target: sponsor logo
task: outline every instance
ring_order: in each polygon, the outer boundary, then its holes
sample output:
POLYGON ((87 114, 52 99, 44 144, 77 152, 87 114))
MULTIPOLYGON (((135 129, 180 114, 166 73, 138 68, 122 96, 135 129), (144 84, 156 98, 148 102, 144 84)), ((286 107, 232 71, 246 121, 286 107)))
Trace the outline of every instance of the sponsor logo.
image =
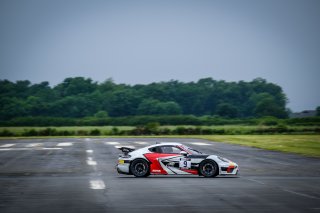
POLYGON ((161 172, 161 170, 152 170, 152 172, 161 172))

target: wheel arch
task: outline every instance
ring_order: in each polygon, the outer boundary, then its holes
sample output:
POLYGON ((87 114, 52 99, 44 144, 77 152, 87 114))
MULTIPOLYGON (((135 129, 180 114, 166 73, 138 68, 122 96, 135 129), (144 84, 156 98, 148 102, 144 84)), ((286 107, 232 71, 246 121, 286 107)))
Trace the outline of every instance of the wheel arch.
POLYGON ((129 173, 132 174, 131 167, 132 163, 137 160, 142 160, 146 161, 149 165, 149 169, 150 169, 150 165, 151 163, 148 159, 140 157, 138 157, 130 161, 129 168, 129 173))
POLYGON ((199 164, 198 170, 199 176, 203 176, 201 173, 200 169, 200 165, 204 162, 208 161, 213 163, 216 164, 217 168, 217 172, 216 176, 220 174, 220 167, 218 163, 214 160, 210 158, 205 158, 207 159, 203 159, 199 164))

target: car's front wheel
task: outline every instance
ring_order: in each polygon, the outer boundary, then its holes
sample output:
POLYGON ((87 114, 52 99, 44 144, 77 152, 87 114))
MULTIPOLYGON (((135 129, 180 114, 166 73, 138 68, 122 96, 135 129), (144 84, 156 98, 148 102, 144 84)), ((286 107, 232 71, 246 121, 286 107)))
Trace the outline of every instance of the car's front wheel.
POLYGON ((149 164, 146 160, 142 159, 136 159, 131 163, 130 170, 132 174, 136 177, 145 177, 149 176, 150 172, 149 171, 149 164))
POLYGON ((204 160, 204 161, 200 163, 199 167, 199 171, 202 176, 207 177, 214 177, 218 175, 219 173, 218 165, 214 161, 210 160, 204 160))

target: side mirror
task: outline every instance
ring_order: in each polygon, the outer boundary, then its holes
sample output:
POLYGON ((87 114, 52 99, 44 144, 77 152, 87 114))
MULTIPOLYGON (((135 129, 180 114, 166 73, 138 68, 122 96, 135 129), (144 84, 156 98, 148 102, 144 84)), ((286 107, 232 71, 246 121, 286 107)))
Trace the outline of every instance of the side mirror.
POLYGON ((189 154, 187 152, 183 151, 182 152, 181 150, 180 155, 187 156, 189 154))

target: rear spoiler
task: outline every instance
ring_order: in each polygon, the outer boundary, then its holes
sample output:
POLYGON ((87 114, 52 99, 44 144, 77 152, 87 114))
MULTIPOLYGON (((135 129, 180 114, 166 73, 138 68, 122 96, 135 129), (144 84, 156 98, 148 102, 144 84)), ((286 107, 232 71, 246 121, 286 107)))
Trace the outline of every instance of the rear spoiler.
POLYGON ((121 147, 117 149, 121 150, 124 154, 128 154, 130 152, 134 151, 135 149, 127 147, 121 147))

